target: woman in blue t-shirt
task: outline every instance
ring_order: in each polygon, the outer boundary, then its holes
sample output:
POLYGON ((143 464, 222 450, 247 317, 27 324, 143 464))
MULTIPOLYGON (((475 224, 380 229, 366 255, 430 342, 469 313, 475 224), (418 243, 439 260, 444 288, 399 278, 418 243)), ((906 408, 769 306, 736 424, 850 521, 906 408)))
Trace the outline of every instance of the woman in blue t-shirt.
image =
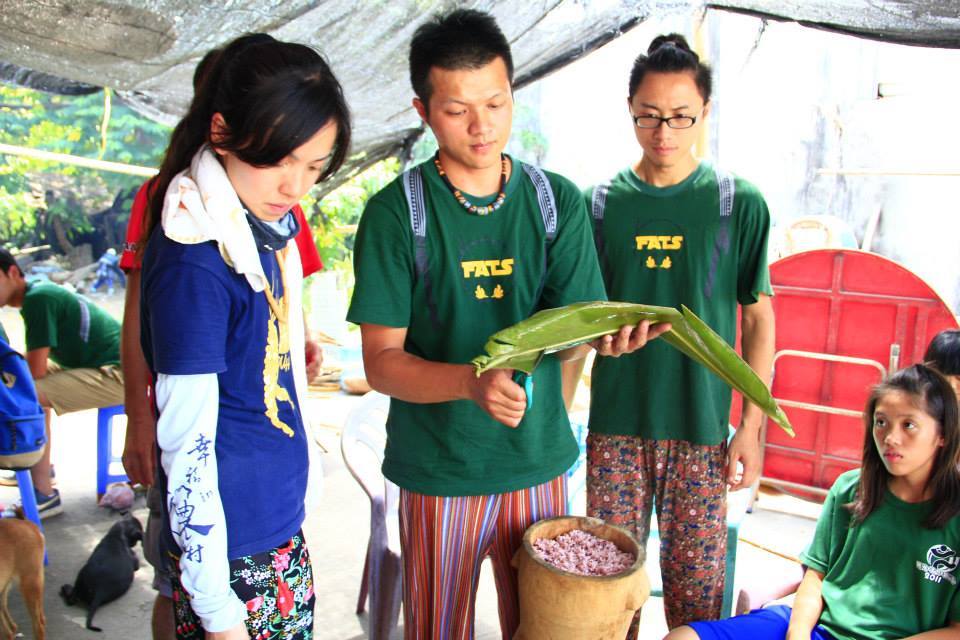
POLYGON ((948 380, 927 365, 913 365, 894 374, 873 390, 865 410, 866 432, 861 469, 841 474, 830 490, 818 522, 814 539, 801 558, 806 568, 792 608, 781 605, 756 610, 746 615, 714 622, 697 622, 672 630, 666 640, 725 640, 737 638, 805 640, 910 638, 914 640, 960 638, 960 438, 957 398, 948 380))
POLYGON ((350 116, 339 84, 325 61, 310 47, 278 41, 264 33, 240 37, 223 48, 198 87, 187 114, 175 128, 149 204, 142 275, 141 344, 156 381, 157 435, 165 486, 177 638, 311 638, 314 596, 310 563, 301 532, 308 468, 308 442, 300 406, 306 389, 301 293, 302 271, 294 239, 300 227, 290 210, 315 184, 331 176, 343 163, 349 146, 350 116))

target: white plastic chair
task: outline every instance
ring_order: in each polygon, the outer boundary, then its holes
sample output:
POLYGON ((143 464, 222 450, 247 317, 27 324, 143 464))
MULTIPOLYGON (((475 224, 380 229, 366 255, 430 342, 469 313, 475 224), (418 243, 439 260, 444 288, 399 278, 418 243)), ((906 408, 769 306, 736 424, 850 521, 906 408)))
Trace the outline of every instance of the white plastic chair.
POLYGON ((397 623, 402 595, 402 570, 398 516, 399 488, 383 476, 381 469, 386 441, 385 424, 391 398, 372 390, 363 396, 347 418, 341 438, 341 452, 347 468, 368 495, 371 502, 370 534, 356 613, 362 614, 369 591, 370 619, 368 637, 372 640, 387 640, 397 623))

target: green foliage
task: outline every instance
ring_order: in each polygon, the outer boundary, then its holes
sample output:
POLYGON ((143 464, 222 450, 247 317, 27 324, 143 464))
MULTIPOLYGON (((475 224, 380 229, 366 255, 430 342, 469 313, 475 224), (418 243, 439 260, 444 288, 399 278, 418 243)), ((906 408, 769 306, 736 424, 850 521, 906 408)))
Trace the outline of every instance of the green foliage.
POLYGON ((20 240, 32 230, 36 224, 36 218, 34 212, 34 208, 28 193, 20 191, 15 193, 9 193, 4 186, 0 184, 0 239, 8 239, 15 245, 20 244, 20 240))
POLYGON ((435 154, 438 149, 438 144, 434 135, 430 128, 425 126, 424 131, 415 142, 411 151, 411 164, 416 165, 429 159, 435 154))
MULTIPOLYGON (((159 166, 171 129, 140 115, 103 92, 82 96, 61 96, 0 84, 0 142, 35 149, 150 167, 159 166)), ((143 181, 142 177, 93 170, 66 164, 53 163, 16 156, 0 156, 0 239, 19 244, 35 240, 35 209, 45 209, 50 218, 62 218, 68 236, 91 229, 87 216, 110 206, 117 194, 129 192, 143 181)))
POLYGON ((521 102, 516 102, 514 110, 514 115, 511 139, 507 151, 521 160, 536 165, 542 164, 548 150, 548 142, 545 136, 540 131, 537 112, 530 105, 521 102))
POLYGON ((302 204, 313 232, 317 248, 326 268, 347 272, 351 271, 351 265, 355 231, 364 207, 368 199, 383 188, 398 175, 400 166, 397 158, 388 158, 375 164, 325 196, 321 201, 317 201, 312 193, 302 200, 302 204))

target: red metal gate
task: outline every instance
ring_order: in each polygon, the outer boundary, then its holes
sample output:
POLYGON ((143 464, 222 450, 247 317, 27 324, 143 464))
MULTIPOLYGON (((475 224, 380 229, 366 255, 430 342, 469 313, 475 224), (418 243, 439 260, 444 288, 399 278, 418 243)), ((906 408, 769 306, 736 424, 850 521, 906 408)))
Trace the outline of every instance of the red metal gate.
POLYGON ((852 250, 825 249, 800 253, 781 259, 770 266, 776 324, 776 361, 772 391, 794 425, 797 436, 791 439, 775 426, 766 431, 763 477, 771 483, 828 489, 839 474, 859 465, 865 432, 861 415, 871 386, 881 379, 883 370, 920 362, 931 338, 942 329, 957 328, 957 320, 936 293, 917 276, 899 264, 876 254, 852 250))

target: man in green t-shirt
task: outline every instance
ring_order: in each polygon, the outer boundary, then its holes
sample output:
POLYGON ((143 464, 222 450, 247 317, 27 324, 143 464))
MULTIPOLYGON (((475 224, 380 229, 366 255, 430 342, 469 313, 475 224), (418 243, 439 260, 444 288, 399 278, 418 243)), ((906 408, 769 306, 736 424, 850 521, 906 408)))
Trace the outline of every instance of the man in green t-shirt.
POLYGON ((59 492, 52 487, 52 470, 50 460, 50 408, 60 414, 87 409, 123 404, 123 381, 119 366, 120 325, 114 318, 85 298, 55 284, 47 282, 28 283, 15 259, 8 251, 0 249, 0 306, 20 307, 25 329, 26 360, 35 381, 39 401, 46 413, 48 443, 42 459, 31 470, 40 516, 44 518, 63 512, 59 492))
MULTIPOLYGON (((750 183, 724 175, 694 157, 692 150, 709 110, 710 69, 691 51, 682 37, 675 34, 654 39, 647 54, 637 58, 630 78, 628 106, 643 157, 607 184, 587 191, 586 198, 595 222, 595 238, 609 299, 673 307, 688 306, 730 343, 734 344, 738 305, 742 312, 741 333, 744 359, 764 381, 769 379, 774 348, 774 326, 766 257, 769 216, 764 199, 750 183)), ((731 390, 717 376, 659 340, 642 351, 619 359, 597 357, 592 374, 587 464, 588 514, 630 528, 644 544, 649 534, 652 508, 657 508, 666 619, 671 628, 693 620, 718 619, 723 598, 726 539, 726 490, 749 486, 758 475, 760 410, 745 402, 741 424, 727 447, 731 390)))
MULTIPOLYGON (((462 9, 426 22, 414 35, 410 55, 411 77, 416 96, 412 104, 438 140, 439 153, 371 198, 360 221, 355 248, 356 285, 347 319, 361 326, 365 371, 372 387, 391 396, 383 472, 401 488, 400 521, 404 568, 405 631, 408 637, 472 638, 475 588, 481 560, 490 553, 497 578, 502 631, 509 638, 519 625, 516 574, 509 564, 527 526, 538 519, 561 514, 565 508, 565 472, 579 454, 561 400, 559 359, 584 357, 587 346, 547 357, 536 370, 534 402, 527 410, 525 390, 512 381, 510 370, 494 370, 476 378, 470 359, 481 353, 488 336, 545 308, 605 298, 587 218, 579 192, 567 179, 526 166, 502 153, 509 137, 512 120, 512 62, 509 44, 490 15, 462 9), (555 233, 537 197, 547 199, 545 185, 553 196, 555 233)), ((599 353, 614 355, 634 350, 665 329, 642 324, 596 342, 599 353)))

